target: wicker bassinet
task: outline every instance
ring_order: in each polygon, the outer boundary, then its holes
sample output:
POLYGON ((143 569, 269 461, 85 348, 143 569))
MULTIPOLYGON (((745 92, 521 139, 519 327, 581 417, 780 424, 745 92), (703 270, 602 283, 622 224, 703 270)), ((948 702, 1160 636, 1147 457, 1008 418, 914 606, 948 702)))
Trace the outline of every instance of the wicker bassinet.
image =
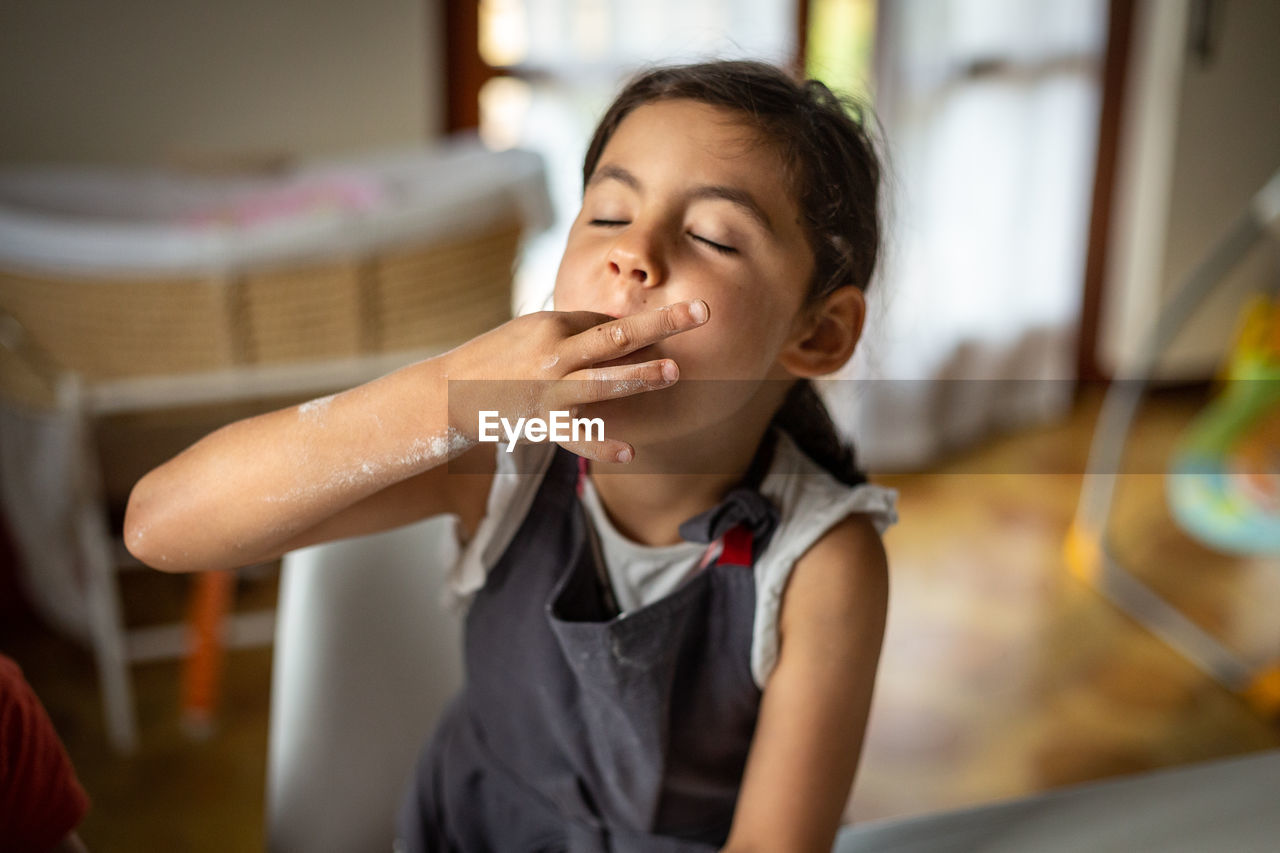
POLYGON ((0 311, 4 315, 6 346, 0 348, 0 394, 13 401, 42 408, 54 405, 57 377, 71 372, 87 383, 140 376, 197 373, 240 366, 304 361, 459 344, 509 318, 511 276, 521 228, 514 218, 475 233, 404 248, 389 248, 361 257, 220 276, 161 279, 54 277, 0 268, 0 311))
MULTIPOLYGON (((415 229, 404 215, 380 239, 335 239, 309 252, 176 274, 124 273, 92 269, 56 273, 15 262, 0 251, 0 396, 23 405, 47 408, 55 402, 58 378, 73 374, 86 384, 145 376, 195 374, 249 366, 321 361, 352 356, 450 347, 497 325, 510 316, 512 270, 522 230, 530 226, 528 188, 542 189, 540 165, 531 183, 528 161, 519 161, 506 186, 493 181, 494 168, 476 170, 481 154, 468 151, 461 168, 491 173, 479 196, 482 209, 466 209, 465 187, 455 180, 438 205, 460 205, 459 216, 445 226, 415 229)), ((446 162, 456 178, 459 164, 446 162)), ((497 163, 512 173, 510 160, 497 163)), ((534 194, 533 208, 544 202, 534 194)))

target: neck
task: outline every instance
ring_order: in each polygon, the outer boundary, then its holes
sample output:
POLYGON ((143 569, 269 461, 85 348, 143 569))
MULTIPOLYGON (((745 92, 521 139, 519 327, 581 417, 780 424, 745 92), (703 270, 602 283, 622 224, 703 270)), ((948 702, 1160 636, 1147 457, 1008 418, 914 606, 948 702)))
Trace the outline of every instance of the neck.
POLYGON ((677 529, 682 522, 716 505, 745 475, 762 440, 771 418, 765 418, 754 424, 724 423, 674 441, 637 446, 635 460, 629 464, 591 463, 592 483, 616 528, 633 541, 652 546, 675 544, 682 541, 677 529))

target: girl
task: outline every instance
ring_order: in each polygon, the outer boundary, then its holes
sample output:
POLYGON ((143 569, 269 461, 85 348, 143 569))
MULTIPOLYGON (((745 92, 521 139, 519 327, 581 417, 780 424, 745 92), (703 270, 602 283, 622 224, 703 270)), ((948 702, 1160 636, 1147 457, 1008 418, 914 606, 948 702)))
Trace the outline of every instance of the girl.
POLYGON ((755 62, 723 62, 653 70, 630 83, 602 119, 585 157, 583 207, 571 229, 555 285, 555 311, 520 317, 454 350, 336 396, 229 425, 149 474, 134 487, 126 519, 126 543, 143 562, 168 571, 223 568, 266 560, 294 548, 452 512, 467 546, 451 584, 469 603, 465 632, 466 683, 423 754, 401 814, 399 847, 406 850, 825 851, 832 845, 858 762, 885 619, 888 567, 879 535, 896 520, 894 492, 865 483, 807 380, 844 365, 859 339, 879 243, 878 164, 867 135, 826 88, 755 62), (515 421, 555 411, 603 420, 603 440, 519 444, 509 453, 478 441, 481 412, 515 421))

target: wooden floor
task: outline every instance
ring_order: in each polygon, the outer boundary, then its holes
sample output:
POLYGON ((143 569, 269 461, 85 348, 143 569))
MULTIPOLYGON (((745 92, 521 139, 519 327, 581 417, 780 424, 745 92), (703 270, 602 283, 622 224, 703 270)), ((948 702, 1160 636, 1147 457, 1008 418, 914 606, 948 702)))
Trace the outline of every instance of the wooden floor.
MULTIPOLYGON (((1266 721, 1067 571, 1061 547, 1077 502, 1099 397, 1086 397, 1068 423, 993 443, 924 475, 876 478, 899 489, 901 522, 886 535, 892 581, 889 621, 865 752, 850 808, 857 820, 902 815, 990 801, 1100 778, 1280 746, 1280 724, 1266 721)), ((1243 560, 1206 550, 1181 532, 1168 514, 1160 471, 1174 440, 1205 398, 1199 393, 1166 392, 1145 407, 1130 443, 1111 521, 1111 551, 1119 562, 1241 653, 1260 661, 1280 655, 1280 558, 1243 560)))
MULTIPOLYGON (((1011 797, 1099 778, 1280 746, 1280 725, 1266 721, 1068 573, 1062 557, 1062 541, 1074 511, 1098 399, 1087 395, 1067 423, 1001 440, 956 458, 926 474, 875 478, 900 490, 900 523, 885 537, 893 573, 890 618, 865 753, 850 809, 858 820, 913 814, 1011 797)), ((0 612, 0 649, 17 658, 47 706, 95 803, 81 833, 94 851, 232 851, 261 849, 270 662, 269 650, 230 653, 217 729, 207 741, 190 741, 178 726, 178 665, 157 663, 135 669, 142 747, 132 759, 114 756, 104 744, 95 674, 88 654, 10 605, 0 612)), ((1240 651, 1261 659, 1280 653, 1280 559, 1233 559, 1204 549, 1179 532, 1166 513, 1159 470, 1174 438, 1203 400, 1202 394, 1165 393, 1144 409, 1120 491, 1112 523, 1115 556, 1240 651)), ((181 616, 187 580, 150 573, 130 578, 125 600, 134 622, 181 616)), ((271 602, 276 590, 270 575, 240 583, 246 607, 271 602)))

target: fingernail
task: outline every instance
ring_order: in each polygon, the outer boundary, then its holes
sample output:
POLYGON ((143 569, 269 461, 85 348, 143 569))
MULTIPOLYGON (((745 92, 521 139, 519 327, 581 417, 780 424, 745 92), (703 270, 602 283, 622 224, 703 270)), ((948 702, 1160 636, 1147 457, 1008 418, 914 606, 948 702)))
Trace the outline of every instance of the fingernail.
POLYGON ((673 382, 677 380, 679 373, 677 365, 674 362, 668 361, 663 364, 661 371, 663 379, 667 382, 673 382))
POLYGON ((702 323, 706 321, 708 316, 708 309, 706 303, 699 299, 691 302, 689 306, 690 314, 697 323, 702 323))
POLYGON ((629 463, 632 458, 632 451, 628 448, 624 448, 616 453, 616 461, 620 463, 629 463))

